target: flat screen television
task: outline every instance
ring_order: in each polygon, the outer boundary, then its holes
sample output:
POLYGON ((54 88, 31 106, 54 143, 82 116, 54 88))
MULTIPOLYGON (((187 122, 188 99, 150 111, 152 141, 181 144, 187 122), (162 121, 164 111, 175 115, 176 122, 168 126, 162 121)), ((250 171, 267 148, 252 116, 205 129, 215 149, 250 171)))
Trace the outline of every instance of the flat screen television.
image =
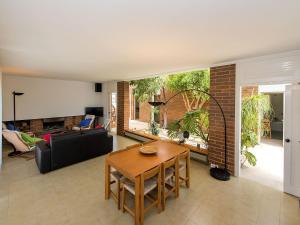
POLYGON ((96 116, 103 117, 103 107, 86 107, 85 110, 85 114, 95 115, 96 116))

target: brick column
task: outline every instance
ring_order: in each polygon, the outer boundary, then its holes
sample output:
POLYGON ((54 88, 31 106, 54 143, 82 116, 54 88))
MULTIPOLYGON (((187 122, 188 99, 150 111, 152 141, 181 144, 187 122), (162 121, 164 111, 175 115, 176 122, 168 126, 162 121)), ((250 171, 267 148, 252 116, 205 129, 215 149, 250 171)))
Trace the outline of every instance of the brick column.
MULTIPOLYGON (((235 86, 235 80, 236 68, 235 64, 231 65, 228 65, 210 68, 210 92, 217 100, 220 104, 224 111, 225 116, 227 124, 227 167, 229 171, 232 175, 234 174, 235 154, 235 86)), ((215 103, 211 99, 209 109, 209 152, 208 156, 209 162, 217 165, 223 168, 224 166, 224 132, 223 119, 220 110, 215 103)))
POLYGON ((129 128, 129 117, 130 113, 129 100, 129 82, 122 81, 117 83, 117 134, 120 135, 124 135, 124 130, 129 128))
POLYGON ((33 119, 35 120, 30 120, 30 131, 35 132, 44 130, 43 129, 43 120, 41 119, 33 119))

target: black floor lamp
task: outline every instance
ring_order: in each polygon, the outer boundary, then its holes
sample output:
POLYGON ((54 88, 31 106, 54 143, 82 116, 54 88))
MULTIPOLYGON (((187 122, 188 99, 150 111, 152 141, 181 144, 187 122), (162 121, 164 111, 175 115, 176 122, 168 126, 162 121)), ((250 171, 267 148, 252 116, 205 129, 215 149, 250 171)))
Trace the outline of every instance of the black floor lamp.
MULTIPOLYGON (((12 94, 13 94, 13 106, 14 119, 13 121, 15 129, 16 127, 16 96, 20 96, 24 94, 25 93, 19 92, 14 91, 12 94)), ((14 147, 14 151, 8 154, 8 156, 13 156, 17 155, 21 153, 21 151, 17 151, 14 147)))
POLYGON ((224 128, 224 151, 225 155, 224 164, 225 164, 224 168, 211 168, 210 171, 210 175, 216 179, 226 181, 230 179, 230 174, 227 169, 227 136, 226 132, 227 132, 226 126, 227 126, 225 115, 223 110, 221 106, 214 96, 213 96, 209 93, 206 91, 198 89, 187 89, 189 90, 184 90, 179 92, 172 96, 166 101, 164 102, 160 101, 156 101, 148 102, 149 104, 153 106, 158 107, 162 105, 165 105, 172 99, 176 96, 184 92, 188 92, 193 91, 203 93, 209 96, 216 104, 220 110, 221 113, 223 118, 224 128))

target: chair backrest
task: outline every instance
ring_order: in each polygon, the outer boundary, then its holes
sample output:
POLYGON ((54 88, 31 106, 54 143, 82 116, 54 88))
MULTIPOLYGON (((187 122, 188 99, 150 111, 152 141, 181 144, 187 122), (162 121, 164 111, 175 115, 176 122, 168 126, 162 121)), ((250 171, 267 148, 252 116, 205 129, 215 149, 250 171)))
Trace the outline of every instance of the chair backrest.
POLYGON ((176 157, 173 158, 163 163, 163 169, 165 170, 166 169, 174 166, 175 168, 177 161, 178 158, 176 157))
POLYGON ((18 131, 3 130, 2 133, 3 137, 10 143, 14 146, 17 151, 25 152, 30 151, 29 147, 21 140, 17 132, 18 131))
POLYGON ((179 158, 180 160, 188 158, 188 156, 189 152, 187 151, 182 153, 179 155, 179 158))
POLYGON ((95 119, 95 115, 91 115, 87 114, 85 117, 85 119, 91 119, 90 123, 88 127, 90 127, 93 123, 95 119))
POLYGON ((161 167, 160 165, 158 166, 153 168, 149 170, 142 174, 142 181, 144 181, 156 176, 158 177, 158 180, 160 180, 161 174, 161 167))

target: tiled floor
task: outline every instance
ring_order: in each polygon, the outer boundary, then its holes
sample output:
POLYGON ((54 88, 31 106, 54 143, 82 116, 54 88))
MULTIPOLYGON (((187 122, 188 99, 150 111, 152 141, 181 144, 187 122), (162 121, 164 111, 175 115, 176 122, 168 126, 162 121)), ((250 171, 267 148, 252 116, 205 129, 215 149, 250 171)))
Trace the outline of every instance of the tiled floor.
MULTIPOLYGON (((7 225, 108 225, 122 225, 133 224, 132 217, 117 210, 114 200, 104 200, 104 156, 84 162, 42 175, 38 172, 34 160, 27 161, 19 158, 11 159, 5 158, 3 168, 0 174, 0 224, 7 225)), ((166 210, 159 214, 154 210, 147 214, 145 220, 145 225, 164 225, 168 224, 177 225, 232 225, 236 224, 243 225, 258 224, 256 225, 300 224, 300 212, 297 199, 277 190, 243 178, 233 178, 227 182, 222 182, 215 180, 208 175, 208 166, 192 160, 191 167, 191 176, 192 180, 190 189, 180 189, 180 198, 167 201, 166 210)), ((121 148, 134 143, 132 140, 120 137, 115 137, 115 149, 121 148)))
POLYGON ((249 179, 267 186, 272 187, 280 191, 284 190, 283 189, 283 174, 284 166, 283 168, 284 157, 284 153, 282 140, 274 139, 262 139, 260 145, 255 146, 254 148, 250 150, 257 158, 257 163, 255 167, 249 166, 250 165, 243 166, 241 172, 241 176, 247 179, 249 179))

